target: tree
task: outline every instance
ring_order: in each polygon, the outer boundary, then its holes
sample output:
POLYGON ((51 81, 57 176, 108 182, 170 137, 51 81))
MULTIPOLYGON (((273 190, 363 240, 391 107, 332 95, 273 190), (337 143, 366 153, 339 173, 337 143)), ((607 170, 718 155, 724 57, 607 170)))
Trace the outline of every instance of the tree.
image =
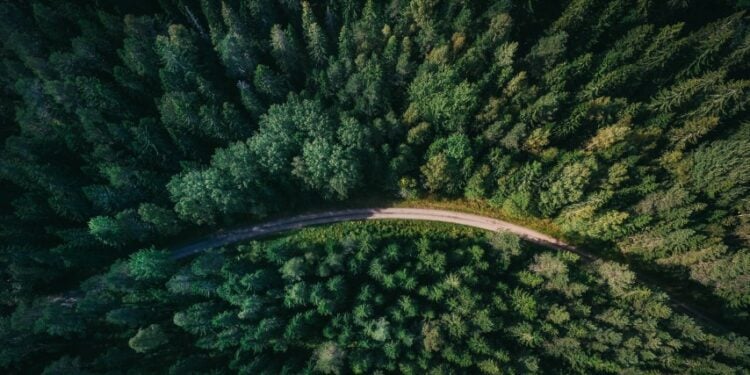
POLYGON ((131 255, 128 264, 128 273, 137 280, 149 281, 158 280, 164 280, 170 277, 175 268, 175 263, 168 251, 161 250, 157 250, 153 247, 141 250, 131 255))
POLYGON ((622 295, 630 289, 635 280, 635 276, 633 272, 627 269, 627 267, 623 265, 611 262, 596 261, 595 266, 595 270, 602 280, 609 288, 612 293, 616 296, 622 295))
POLYGON ((624 141, 631 131, 631 117, 626 117, 612 125, 602 128, 597 131, 596 135, 589 140, 586 146, 586 150, 589 151, 599 153, 606 157, 609 156, 608 150, 618 143, 624 141))
POLYGON ((153 42, 156 37, 159 24, 154 18, 145 16, 138 17, 131 15, 127 15, 124 19, 125 32, 126 36, 124 40, 122 49, 118 50, 118 54, 124 65, 139 76, 148 77, 149 80, 156 81, 158 70, 155 69, 159 60, 153 42))
POLYGON ((327 42, 323 30, 317 23, 309 2, 303 0, 302 5, 302 26, 306 41, 307 41, 308 53, 312 61, 314 61, 318 66, 324 64, 328 56, 326 49, 327 42))
POLYGON ((464 196, 469 199, 476 200, 480 200, 488 197, 488 194, 491 187, 489 179, 491 171, 489 165, 484 164, 475 171, 468 181, 464 192, 464 196))
MULTIPOLYGON (((533 320, 537 315, 537 303, 532 295, 520 289, 515 289, 511 295, 511 302, 514 309, 524 320, 533 320)), ((524 324, 523 326, 516 328, 516 333, 524 344, 531 346, 536 345, 537 338, 533 338, 533 334, 531 331, 531 326, 524 324)))
POLYGON ((181 228, 181 224, 172 210, 163 208, 151 203, 142 203, 138 209, 138 214, 143 221, 154 226, 157 232, 163 235, 174 235, 180 232, 181 228))
POLYGON ((313 357, 315 365, 315 370, 319 371, 326 374, 339 374, 342 368, 345 352, 338 347, 335 343, 330 341, 322 344, 316 349, 313 357))
POLYGON ((332 136, 333 123, 330 117, 324 111, 320 103, 312 100, 302 100, 297 97, 290 97, 286 103, 271 106, 266 114, 261 117, 258 133, 250 139, 249 146, 258 159, 258 163, 271 176, 290 176, 289 172, 292 161, 302 147, 306 139, 315 132, 319 137, 328 138, 332 136))
POLYGON ((287 91, 286 83, 282 76, 276 73, 266 66, 259 63, 255 69, 253 82, 256 90, 260 93, 265 95, 273 101, 277 101, 283 98, 287 91))
POLYGON ((266 111, 266 107, 261 101, 256 91, 252 85, 245 81, 238 81, 237 86, 240 91, 241 100, 244 107, 250 114, 253 119, 256 120, 266 111))
POLYGON ((256 162, 257 158, 248 142, 237 142, 224 149, 217 150, 212 159, 210 167, 204 170, 192 171, 174 177, 167 186, 175 205, 175 210, 180 216, 194 221, 198 223, 211 223, 221 218, 242 212, 247 213, 261 217, 265 215, 272 202, 268 200, 273 194, 269 187, 260 176, 262 172, 256 162))
POLYGON ((212 319, 218 311, 217 306, 209 302, 205 302, 192 305, 186 310, 175 313, 173 319, 173 323, 179 327, 194 335, 205 336, 209 334, 214 330, 210 323, 212 319))
POLYGON ((436 71, 425 69, 419 72, 409 87, 409 93, 410 105, 405 114, 407 122, 414 122, 413 118, 421 118, 445 132, 455 132, 466 128, 473 113, 477 108, 477 87, 466 81, 462 81, 457 73, 449 68, 441 66, 436 71))
POLYGON ((175 203, 175 210, 182 218, 199 224, 204 223, 214 223, 222 216, 240 205, 241 199, 233 189, 231 185, 218 169, 210 169, 202 171, 192 171, 175 176, 167 186, 172 199, 175 203))
POLYGON ((695 190, 702 192, 722 205, 727 205, 744 194, 750 178, 750 162, 748 162, 748 152, 750 152, 750 142, 743 139, 731 140, 717 141, 699 148, 687 159, 683 168, 690 171, 687 180, 695 190))
POLYGON ((247 77, 253 72, 256 61, 256 53, 251 41, 246 38, 250 33, 248 28, 241 17, 238 17, 238 12, 230 7, 227 2, 221 2, 221 15, 226 26, 226 31, 222 39, 216 43, 215 47, 226 69, 229 76, 236 79, 247 77))
POLYGON ((746 250, 742 250, 732 255, 724 257, 714 260, 701 262, 692 267, 690 271, 691 278, 700 282, 705 285, 709 285, 715 289, 714 293, 728 300, 730 306, 734 308, 740 309, 744 308, 750 304, 748 288, 748 278, 750 278, 750 253, 746 250))
POLYGON ((578 201, 583 197, 585 186, 590 183, 590 179, 592 171, 595 167, 595 163, 591 160, 583 160, 585 161, 567 163, 559 168, 548 177, 545 188, 541 190, 539 197, 539 202, 538 206, 541 213, 547 217, 557 212, 561 208, 578 201))
POLYGON ((90 233, 105 244, 116 247, 122 247, 134 243, 139 243, 144 241, 149 238, 152 234, 148 225, 142 221, 135 210, 126 210, 117 214, 113 217, 103 216, 93 217, 88 224, 90 233))
POLYGON ((531 71, 538 74, 549 69, 557 63, 563 58, 566 51, 566 47, 568 36, 567 32, 561 31, 552 35, 540 38, 536 44, 531 49, 525 59, 529 65, 531 71))
POLYGON ((272 50, 272 54, 276 62, 282 69, 285 73, 298 78, 300 72, 296 69, 303 60, 298 47, 290 24, 286 29, 282 29, 281 25, 276 24, 271 29, 270 37, 272 50))
POLYGON ((199 61, 199 48, 197 44, 196 36, 189 30, 183 26, 179 25, 171 25, 168 30, 168 36, 160 35, 156 37, 156 50, 164 67, 160 71, 160 77, 166 91, 180 91, 187 90, 193 87, 194 83, 195 73, 199 71, 198 67, 199 61))
POLYGON ((382 63, 378 57, 373 55, 368 58, 361 54, 355 61, 355 67, 354 72, 350 74, 343 89, 339 94, 340 97, 347 97, 354 102, 354 106, 356 110, 369 116, 373 116, 378 113, 387 106, 388 100, 386 98, 387 83, 382 63))
POLYGON ((454 135, 447 138, 440 139, 434 142, 430 147, 427 154, 428 158, 426 163, 421 169, 423 175, 425 179, 425 185, 429 191, 436 193, 443 193, 449 195, 455 195, 461 192, 466 182, 470 175, 473 162, 470 144, 467 137, 460 135, 454 135))
POLYGON ((321 192, 324 197, 335 197, 339 199, 345 199, 360 179, 359 167, 350 155, 337 145, 332 145, 324 139, 318 138, 304 144, 301 157, 296 158, 293 162, 294 168, 292 173, 303 180, 310 188, 321 192))
POLYGON ((130 348, 139 353, 147 353, 155 350, 169 341, 160 325, 156 324, 153 324, 138 330, 137 334, 129 339, 128 344, 130 348))

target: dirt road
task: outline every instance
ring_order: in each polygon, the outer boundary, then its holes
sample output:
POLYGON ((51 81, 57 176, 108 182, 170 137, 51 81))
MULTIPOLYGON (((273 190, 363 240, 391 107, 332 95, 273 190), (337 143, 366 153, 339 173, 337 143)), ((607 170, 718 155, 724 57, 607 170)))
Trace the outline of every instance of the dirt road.
POLYGON ((244 240, 253 239, 310 226, 346 221, 396 219, 405 220, 415 220, 441 222, 457 224, 493 231, 505 231, 513 233, 524 239, 547 247, 575 252, 588 259, 594 259, 593 255, 581 251, 554 238, 539 232, 507 222, 487 217, 458 212, 433 209, 399 208, 374 208, 370 209, 355 209, 323 212, 301 215, 282 219, 257 225, 214 234, 198 242, 187 245, 174 250, 173 256, 179 259, 207 249, 223 246, 244 240))

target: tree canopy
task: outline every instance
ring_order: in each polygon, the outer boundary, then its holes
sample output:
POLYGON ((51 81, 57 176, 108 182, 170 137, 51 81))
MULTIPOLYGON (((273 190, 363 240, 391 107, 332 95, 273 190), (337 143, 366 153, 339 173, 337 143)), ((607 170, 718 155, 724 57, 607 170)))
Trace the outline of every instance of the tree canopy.
MULTIPOLYGON (((750 245, 750 33, 747 0, 652 1, 642 0, 489 1, 421 0, 400 1, 346 0, 162 0, 154 2, 50 0, 0 2, 0 330, 17 335, 1 354, 0 368, 22 373, 26 364, 49 364, 49 373, 129 363, 134 345, 146 359, 172 354, 174 372, 203 371, 221 361, 209 353, 179 356, 167 345, 188 335, 172 326, 165 311, 145 325, 145 301, 162 299, 164 280, 174 269, 162 251, 191 236, 312 207, 353 204, 365 200, 451 199, 522 222, 537 222, 566 239, 648 275, 738 332, 750 333, 749 253, 750 245), (144 288, 130 297, 135 305, 108 310, 107 317, 133 345, 115 346, 97 358, 64 354, 37 333, 84 340, 84 323, 103 301, 80 307, 80 285, 105 279, 117 288, 144 288), (63 301, 41 314, 36 306, 46 300, 63 301)), ((533 325, 549 314, 560 323, 570 311, 540 309, 534 292, 508 282, 507 310, 531 320, 504 331, 524 349, 548 350, 567 360, 572 372, 612 372, 668 356, 650 347, 679 349, 662 336, 634 339, 603 333, 596 337, 634 348, 645 342, 645 360, 632 350, 594 360, 570 354, 582 344, 579 325, 557 341, 533 325)), ((489 356, 462 314, 451 313, 405 330, 426 337, 425 351, 463 369, 506 373, 512 357, 514 373, 544 371, 543 358, 529 352, 489 356), (472 343, 472 355, 450 346, 445 335, 472 343)), ((300 315, 295 321, 302 329, 342 311, 329 294, 347 278, 329 280, 343 261, 332 255, 329 264, 303 258, 289 262, 280 280, 301 280, 316 267, 328 270, 324 278, 291 288, 289 304, 314 304, 316 316, 300 315)), ((409 371, 371 364, 374 359, 352 359, 348 341, 329 332, 289 368, 331 373, 351 371, 409 371)), ((269 337, 278 338, 283 322, 269 315, 244 345, 237 363, 272 363, 287 341, 268 350, 269 337)), ((382 358, 397 359, 407 336, 397 336, 399 324, 384 313, 372 317, 364 305, 362 336, 387 349, 382 358)), ((202 332, 214 332, 207 319, 224 327, 238 327, 242 318, 208 302, 180 318, 202 332)), ((218 280, 187 285, 189 274, 168 281, 171 289, 235 298, 232 289, 215 289, 218 280)), ((235 265, 232 284, 279 283, 278 274, 235 265)), ((377 262, 357 265, 370 270, 374 281, 397 285, 410 281, 377 262)), ((426 252, 426 267, 449 275, 460 273, 447 258, 426 252)), ((637 370, 645 372, 688 371, 667 363, 637 370)), ((240 315, 253 319, 263 298, 242 307, 240 315)), ((550 272, 549 291, 573 281, 550 272)), ((701 354, 731 349, 706 338, 710 349, 694 349, 701 354)), ((529 274, 524 281, 547 289, 545 279, 529 274)), ((425 285, 424 293, 437 299, 448 292, 425 285)), ((618 311, 605 318, 626 327, 618 311)), ((661 306, 643 307, 661 317, 661 306)), ((335 326, 346 327, 355 310, 335 326)), ((565 267, 545 258, 558 271, 565 267)))

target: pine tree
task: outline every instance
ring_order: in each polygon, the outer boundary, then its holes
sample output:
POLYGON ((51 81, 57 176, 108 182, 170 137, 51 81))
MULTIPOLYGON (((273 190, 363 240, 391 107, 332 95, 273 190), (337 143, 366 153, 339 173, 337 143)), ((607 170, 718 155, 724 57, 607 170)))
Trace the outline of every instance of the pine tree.
POLYGON ((303 0, 302 5, 302 25, 307 45, 308 52, 310 59, 318 65, 323 65, 328 57, 326 36, 321 27, 317 23, 309 2, 303 0))
POLYGON ((167 343, 168 339, 160 326, 156 324, 153 324, 149 326, 138 330, 138 333, 128 341, 130 348, 139 353, 144 353, 152 351, 167 343))

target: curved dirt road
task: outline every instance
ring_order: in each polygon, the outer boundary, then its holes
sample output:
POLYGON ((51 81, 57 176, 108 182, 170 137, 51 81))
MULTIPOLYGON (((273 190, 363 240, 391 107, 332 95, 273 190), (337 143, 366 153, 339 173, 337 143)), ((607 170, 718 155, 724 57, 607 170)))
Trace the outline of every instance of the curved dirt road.
POLYGON ((497 232, 504 231, 513 233, 524 239, 547 247, 575 252, 585 258, 594 259, 593 255, 579 250, 554 238, 539 232, 507 222, 487 217, 458 212, 433 209, 401 208, 374 208, 370 209, 355 209, 323 212, 301 215, 282 219, 257 225, 214 234, 194 243, 173 250, 173 257, 179 259, 208 249, 222 246, 245 240, 257 238, 304 227, 345 221, 389 219, 414 220, 441 222, 463 225, 497 232))
MULTIPOLYGON (((550 248, 574 252, 589 261, 599 259, 590 253, 576 248, 552 237, 531 229, 493 218, 459 212, 433 209, 403 208, 368 208, 331 211, 307 214, 290 217, 225 232, 219 232, 208 236, 196 242, 174 249, 172 254, 175 259, 180 259, 209 249, 223 246, 245 240, 253 239, 310 226, 347 221, 392 219, 429 221, 450 223, 468 226, 496 232, 501 231, 511 232, 528 241, 550 248)), ((727 330, 724 326, 702 313, 697 309, 670 296, 670 300, 672 307, 721 330, 727 330)), ((642 280, 647 279, 639 274, 642 280)))

